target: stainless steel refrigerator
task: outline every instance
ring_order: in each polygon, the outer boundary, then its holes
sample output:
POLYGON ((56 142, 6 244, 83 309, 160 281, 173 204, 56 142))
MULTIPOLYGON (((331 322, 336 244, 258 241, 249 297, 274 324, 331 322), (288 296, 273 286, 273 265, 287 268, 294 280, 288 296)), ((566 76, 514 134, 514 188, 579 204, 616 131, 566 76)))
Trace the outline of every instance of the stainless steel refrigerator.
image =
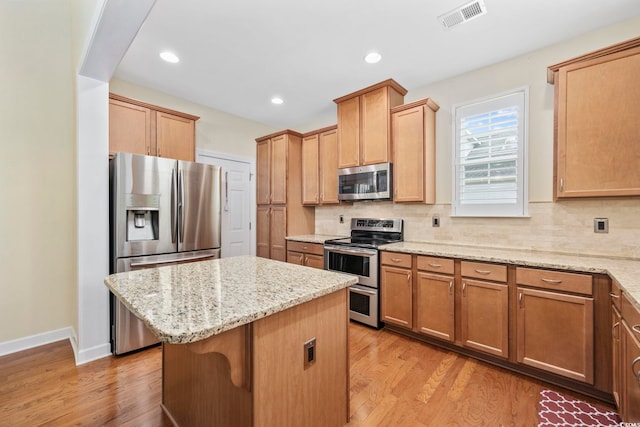
MULTIPOLYGON (((110 269, 112 273, 216 258, 220 257, 221 211, 221 167, 177 160, 117 152, 110 164, 110 202, 111 262, 110 269)), ((142 321, 127 309, 115 296, 111 295, 111 345, 113 354, 122 354, 154 344, 159 342, 142 321)))

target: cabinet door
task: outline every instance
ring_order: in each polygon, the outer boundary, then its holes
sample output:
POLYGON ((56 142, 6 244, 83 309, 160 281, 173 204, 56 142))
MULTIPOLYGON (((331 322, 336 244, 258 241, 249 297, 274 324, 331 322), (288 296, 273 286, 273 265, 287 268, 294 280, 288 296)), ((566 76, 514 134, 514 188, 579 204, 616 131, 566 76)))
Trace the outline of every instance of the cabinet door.
POLYGON ((450 341, 454 340, 455 321, 454 312, 454 281, 453 277, 422 273, 418 271, 416 281, 416 328, 418 332, 450 341))
POLYGON ((359 149, 360 133, 360 97, 355 97, 339 103, 337 107, 338 123, 338 168, 358 166, 360 153, 359 149))
POLYGON ((321 133, 319 137, 320 177, 320 204, 338 204, 338 144, 337 131, 335 129, 321 133))
POLYGON ((304 265, 304 254, 299 252, 291 251, 287 251, 287 261, 288 263, 292 263, 298 265, 304 265))
POLYGON ((518 362, 587 383, 593 384, 594 376, 594 344, 593 299, 585 297, 518 287, 517 335, 517 358, 518 362))
POLYGON ((286 135, 281 135, 271 139, 271 161, 270 165, 271 181, 271 204, 285 204, 287 201, 286 186, 287 188, 287 166, 288 162, 287 153, 287 145, 288 139, 286 135))
MULTIPOLYGON (((623 405, 622 418, 627 423, 636 423, 640 422, 640 342, 634 337, 640 337, 640 334, 634 332, 626 322, 623 322, 623 363, 621 367, 623 374, 623 405)), ((635 326, 640 328, 640 325, 635 326)))
POLYGON ((636 166, 640 155, 640 127, 633 123, 640 113, 640 87, 637 83, 637 77, 640 66, 640 47, 568 65, 559 69, 557 84, 557 147, 556 160, 557 176, 556 191, 557 197, 580 197, 640 195, 640 169, 636 166))
POLYGON ((157 156, 162 157, 195 162, 195 122, 190 119, 158 111, 156 114, 156 132, 157 156))
POLYGON ((256 213, 256 255, 260 257, 269 258, 270 256, 270 207, 267 205, 258 205, 256 213))
POLYGON ((152 148, 152 129, 151 125, 152 117, 152 110, 144 107, 116 100, 109 99, 109 155, 113 155, 117 152, 125 152, 146 155, 155 155, 155 143, 152 148))
POLYGON ((270 161, 271 157, 270 152, 270 140, 265 140, 257 143, 256 160, 256 171, 257 175, 256 188, 256 200, 258 205, 268 205, 270 202, 270 161))
POLYGON ((324 269, 324 257, 320 255, 310 254, 305 254, 304 265, 315 268, 320 269, 324 269))
POLYGON ((424 201, 424 153, 425 131, 424 106, 409 109, 392 114, 392 138, 393 146, 394 202, 419 202, 424 201))
POLYGON ((362 114, 361 121, 362 131, 360 139, 361 149, 361 157, 360 161, 362 165, 372 164, 390 161, 389 151, 390 127, 390 109, 388 97, 388 89, 384 87, 361 95, 361 104, 362 114))
POLYGON ((408 328, 412 328, 412 275, 411 270, 386 266, 382 266, 380 270, 381 276, 381 305, 382 321, 394 324, 408 328))
POLYGON ((463 344, 468 347, 498 356, 508 358, 508 286, 504 284, 462 279, 461 319, 461 331, 463 344))
POLYGON ((285 262, 287 260, 286 251, 286 206, 271 206, 270 223, 270 255, 271 259, 285 262))
POLYGON ((316 205, 319 201, 319 184, 318 180, 319 176, 319 135, 315 134, 303 138, 302 143, 302 203, 306 205, 316 205))
POLYGON ((621 395, 622 373, 621 369, 622 361, 622 351, 621 353, 622 342, 621 338, 623 331, 621 316, 617 309, 612 304, 612 377, 612 391, 617 406, 621 408, 621 395))

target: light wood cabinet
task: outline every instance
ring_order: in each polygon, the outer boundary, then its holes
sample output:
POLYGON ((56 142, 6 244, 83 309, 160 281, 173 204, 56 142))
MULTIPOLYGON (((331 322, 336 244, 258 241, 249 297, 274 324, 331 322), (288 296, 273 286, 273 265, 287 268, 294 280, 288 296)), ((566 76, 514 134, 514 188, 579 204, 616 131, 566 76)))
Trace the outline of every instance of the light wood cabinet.
POLYGON ((390 109, 403 103, 404 95, 408 92, 394 80, 390 79, 334 100, 337 104, 338 126, 338 167, 341 168, 380 163, 391 161, 391 124, 390 109))
POLYGON ((410 329, 413 327, 413 286, 411 264, 411 255, 381 252, 380 282, 381 292, 381 320, 386 323, 390 323, 410 329))
MULTIPOLYGON (((520 363, 590 384, 594 383, 594 298, 558 292, 528 288, 520 285, 520 276, 517 270, 516 275, 518 283, 517 294, 518 307, 517 312, 517 359, 520 363)), ((539 270, 542 277, 546 274, 544 270, 539 270)))
POLYGON ((391 110, 393 180, 394 186, 394 202, 422 202, 431 204, 435 203, 435 114, 440 107, 429 98, 412 103, 396 107, 391 110))
POLYGON ((455 335, 455 322, 454 309, 455 305, 454 292, 454 278, 451 276, 445 276, 418 271, 416 278, 416 331, 420 333, 432 336, 449 341, 454 341, 455 335))
POLYGON ((195 123, 199 118, 194 116, 127 98, 114 94, 110 94, 109 105, 109 155, 113 156, 116 152, 125 152, 191 161, 195 161, 195 123))
POLYGON ((256 252, 257 256, 283 261, 287 261, 287 252, 286 235, 309 234, 313 232, 315 225, 315 217, 313 208, 304 207, 302 203, 302 153, 301 134, 287 130, 256 139, 256 170, 257 174, 256 191, 257 214, 256 229, 256 252))
POLYGON ((621 340, 619 364, 620 373, 619 384, 620 388, 619 393, 621 417, 625 423, 640 423, 640 310, 634 306, 627 296, 623 293, 620 298, 621 304, 621 319, 620 338, 621 340))
POLYGON ((322 244, 291 241, 287 241, 287 262, 311 267, 320 269, 324 269, 324 250, 322 244))
POLYGON ((464 346, 507 359, 509 355, 509 310, 508 287, 506 283, 506 266, 501 265, 461 261, 462 276, 461 289, 461 339, 464 346), (468 277, 486 276, 496 275, 495 279, 500 282, 490 282, 486 280, 473 280, 468 277), (504 269, 505 275, 501 274, 504 269))
POLYGON ((315 205, 338 204, 338 184, 337 180, 338 170, 337 156, 338 152, 337 141, 337 127, 335 125, 305 134, 302 141, 302 177, 303 205, 315 205))
POLYGON ((640 196, 640 170, 637 165, 640 154, 640 128, 634 123, 640 114, 640 87, 637 83, 637 77, 640 66, 640 37, 548 67, 548 82, 555 84, 555 178, 554 195, 558 198, 610 196, 640 196))

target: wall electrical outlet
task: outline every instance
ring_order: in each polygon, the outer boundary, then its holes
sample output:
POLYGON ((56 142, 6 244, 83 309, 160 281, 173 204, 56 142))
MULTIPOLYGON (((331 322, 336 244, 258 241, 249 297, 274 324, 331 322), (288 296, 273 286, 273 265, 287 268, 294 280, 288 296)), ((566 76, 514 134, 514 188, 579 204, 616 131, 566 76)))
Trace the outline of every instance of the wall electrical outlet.
POLYGON ((438 215, 434 215, 433 217, 432 215, 432 227, 440 227, 440 219, 438 215))
POLYGON ((594 218, 594 232, 597 233, 608 233, 608 229, 609 227, 608 222, 608 218, 594 218))

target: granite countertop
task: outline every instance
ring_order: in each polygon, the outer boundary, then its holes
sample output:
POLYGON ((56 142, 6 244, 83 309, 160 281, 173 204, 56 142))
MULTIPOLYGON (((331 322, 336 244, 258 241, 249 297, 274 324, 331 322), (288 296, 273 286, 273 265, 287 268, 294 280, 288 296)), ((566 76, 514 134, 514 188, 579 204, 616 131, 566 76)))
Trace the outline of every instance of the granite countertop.
POLYGON ((380 250, 423 255, 447 257, 489 262, 515 264, 525 266, 593 273, 607 274, 620 285, 621 289, 628 295, 630 300, 640 309, 640 260, 636 259, 560 253, 529 250, 488 247, 429 242, 415 242, 405 241, 381 246, 380 250))
POLYGON ((349 237, 347 236, 322 235, 320 234, 310 234, 306 235, 287 236, 285 240, 311 243, 318 243, 323 244, 327 240, 349 237))
POLYGON ((358 281, 353 276, 250 256, 241 256, 113 274, 105 278, 105 284, 130 310, 145 322, 161 341, 173 344, 180 344, 198 341, 347 287, 358 281))

